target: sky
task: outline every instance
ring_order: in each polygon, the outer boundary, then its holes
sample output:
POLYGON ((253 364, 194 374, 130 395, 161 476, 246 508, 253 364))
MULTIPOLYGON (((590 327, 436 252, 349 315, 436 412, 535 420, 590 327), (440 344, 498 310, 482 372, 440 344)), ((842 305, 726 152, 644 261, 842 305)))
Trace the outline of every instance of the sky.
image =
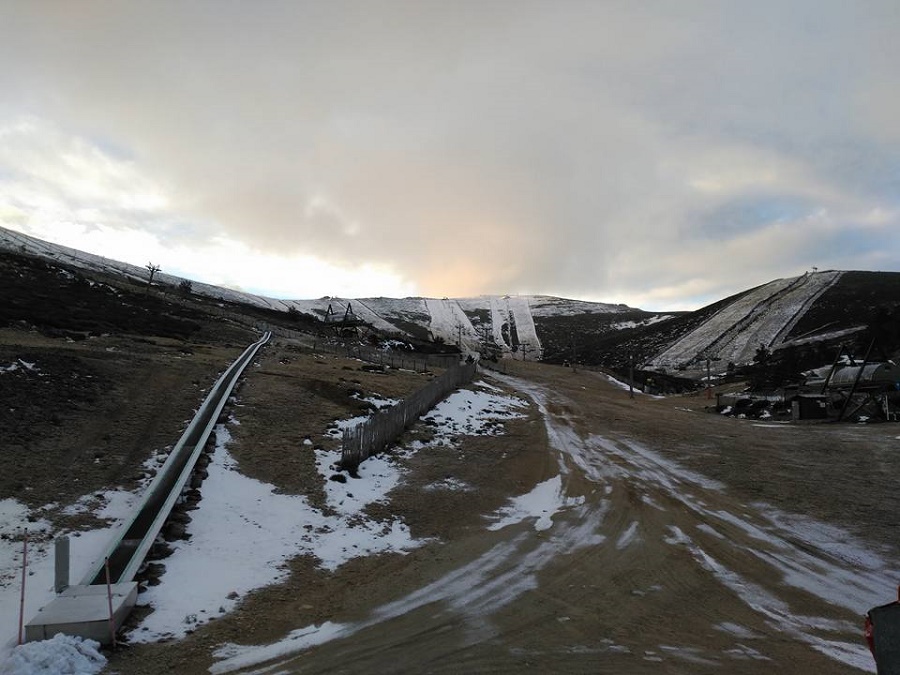
POLYGON ((142 266, 151 261, 170 273, 283 298, 445 296, 529 293, 620 303, 655 311, 692 309, 771 280, 819 269, 900 270, 900 4, 896 0, 616 1, 517 0, 261 2, 67 2, 0 0, 0 226, 142 266))

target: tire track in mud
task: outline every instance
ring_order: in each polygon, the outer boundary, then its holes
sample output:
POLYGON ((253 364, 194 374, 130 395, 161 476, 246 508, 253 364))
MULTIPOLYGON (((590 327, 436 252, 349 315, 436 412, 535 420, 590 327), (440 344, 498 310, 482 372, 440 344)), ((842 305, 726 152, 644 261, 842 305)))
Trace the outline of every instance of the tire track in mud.
MULTIPOLYGON (((870 673, 873 669, 872 658, 860 639, 858 611, 884 602, 878 590, 896 584, 885 562, 838 528, 759 504, 748 506, 730 501, 722 485, 665 459, 630 438, 613 440, 595 435, 583 442, 559 429, 550 436, 557 439, 567 436, 566 442, 558 446, 589 480, 605 483, 607 494, 627 493, 627 500, 612 498, 614 515, 624 505, 623 513, 606 519, 604 532, 609 540, 631 544, 639 532, 648 540, 661 539, 670 546, 686 549, 693 561, 778 631, 845 665, 870 673), (654 515, 639 507, 640 515, 631 519, 623 514, 637 505, 637 492, 643 504, 657 510, 654 515)), ((547 392, 529 383, 508 381, 535 400, 550 426, 559 426, 548 411, 547 392)), ((687 575, 674 566, 663 568, 660 584, 665 587, 683 587, 687 575)), ((568 421, 562 420, 562 428, 572 428, 568 421)))
POLYGON ((558 467, 558 508, 543 518, 551 524, 542 530, 531 520, 475 534, 475 557, 461 556, 452 570, 402 597, 373 609, 363 619, 301 627, 277 643, 246 647, 227 645, 219 649, 210 673, 279 673, 391 671, 396 672, 520 672, 524 669, 563 672, 689 673, 717 668, 730 673, 767 673, 790 667, 800 672, 843 673, 849 668, 872 673, 874 667, 860 636, 858 609, 880 602, 873 591, 888 583, 885 563, 838 529, 759 504, 745 505, 730 497, 725 486, 670 461, 633 438, 587 433, 580 405, 527 380, 495 376, 531 398, 541 412, 558 467))
MULTIPOLYGON (((216 653, 221 660, 209 670, 215 674, 234 672, 274 660, 279 660, 258 673, 269 672, 269 668, 290 673, 291 657, 313 647, 340 638, 349 638, 369 628, 400 618, 421 614, 425 621, 416 623, 416 629, 412 635, 398 630, 388 642, 393 649, 422 639, 422 626, 427 626, 426 632, 439 632, 444 628, 462 623, 468 626, 467 632, 482 640, 493 633, 488 617, 518 599, 521 595, 538 587, 537 575, 556 557, 601 543, 602 539, 595 534, 604 515, 602 511, 578 507, 570 526, 557 528, 548 538, 536 540, 527 533, 521 533, 508 540, 496 544, 476 559, 397 601, 379 607, 365 620, 355 623, 329 623, 300 629, 291 633, 286 640, 270 645, 248 648, 226 647, 216 653)), ((362 652, 357 659, 364 660, 373 653, 386 649, 384 635, 378 635, 371 642, 365 638, 357 640, 351 650, 362 652)), ((345 653, 343 659, 345 665, 353 662, 353 658, 345 653)))

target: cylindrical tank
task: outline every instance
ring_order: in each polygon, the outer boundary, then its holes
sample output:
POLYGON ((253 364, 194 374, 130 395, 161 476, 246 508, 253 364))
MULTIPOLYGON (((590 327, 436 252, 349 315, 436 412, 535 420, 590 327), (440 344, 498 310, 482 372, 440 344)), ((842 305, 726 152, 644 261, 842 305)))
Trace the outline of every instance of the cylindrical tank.
POLYGON ((900 367, 890 363, 873 363, 863 366, 848 366, 838 369, 832 376, 828 386, 836 388, 848 388, 852 387, 861 368, 863 373, 859 378, 858 386, 862 388, 871 388, 876 387, 880 389, 895 386, 900 380, 900 367))

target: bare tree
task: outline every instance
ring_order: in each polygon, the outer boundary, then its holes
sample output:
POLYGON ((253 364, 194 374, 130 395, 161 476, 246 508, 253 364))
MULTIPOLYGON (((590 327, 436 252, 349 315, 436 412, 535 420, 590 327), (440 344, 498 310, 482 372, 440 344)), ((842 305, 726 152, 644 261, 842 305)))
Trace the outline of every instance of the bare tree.
POLYGON ((161 269, 159 265, 156 265, 151 262, 144 267, 149 270, 148 286, 152 285, 155 274, 161 269))

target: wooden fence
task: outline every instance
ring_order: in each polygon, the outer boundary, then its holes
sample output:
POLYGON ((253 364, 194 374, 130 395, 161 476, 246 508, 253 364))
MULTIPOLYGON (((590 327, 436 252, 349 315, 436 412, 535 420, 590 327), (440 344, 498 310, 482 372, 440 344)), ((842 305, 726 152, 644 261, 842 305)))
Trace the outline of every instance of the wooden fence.
POLYGON ((442 374, 433 379, 424 387, 396 405, 377 413, 366 421, 352 428, 345 429, 342 442, 341 468, 355 473, 360 463, 367 458, 384 450, 411 424, 455 389, 473 380, 476 372, 476 363, 454 364, 442 374))
POLYGON ((276 336, 288 338, 300 344, 311 353, 320 353, 324 352, 358 359, 372 363, 420 372, 426 372, 434 368, 448 368, 459 362, 461 354, 429 354, 409 351, 387 350, 356 344, 332 343, 327 337, 314 335, 262 322, 256 322, 255 327, 261 331, 270 331, 276 336))
POLYGON ((422 372, 434 367, 450 368, 460 362, 460 354, 431 354, 397 351, 387 351, 375 348, 356 345, 347 347, 347 355, 372 363, 422 372))

